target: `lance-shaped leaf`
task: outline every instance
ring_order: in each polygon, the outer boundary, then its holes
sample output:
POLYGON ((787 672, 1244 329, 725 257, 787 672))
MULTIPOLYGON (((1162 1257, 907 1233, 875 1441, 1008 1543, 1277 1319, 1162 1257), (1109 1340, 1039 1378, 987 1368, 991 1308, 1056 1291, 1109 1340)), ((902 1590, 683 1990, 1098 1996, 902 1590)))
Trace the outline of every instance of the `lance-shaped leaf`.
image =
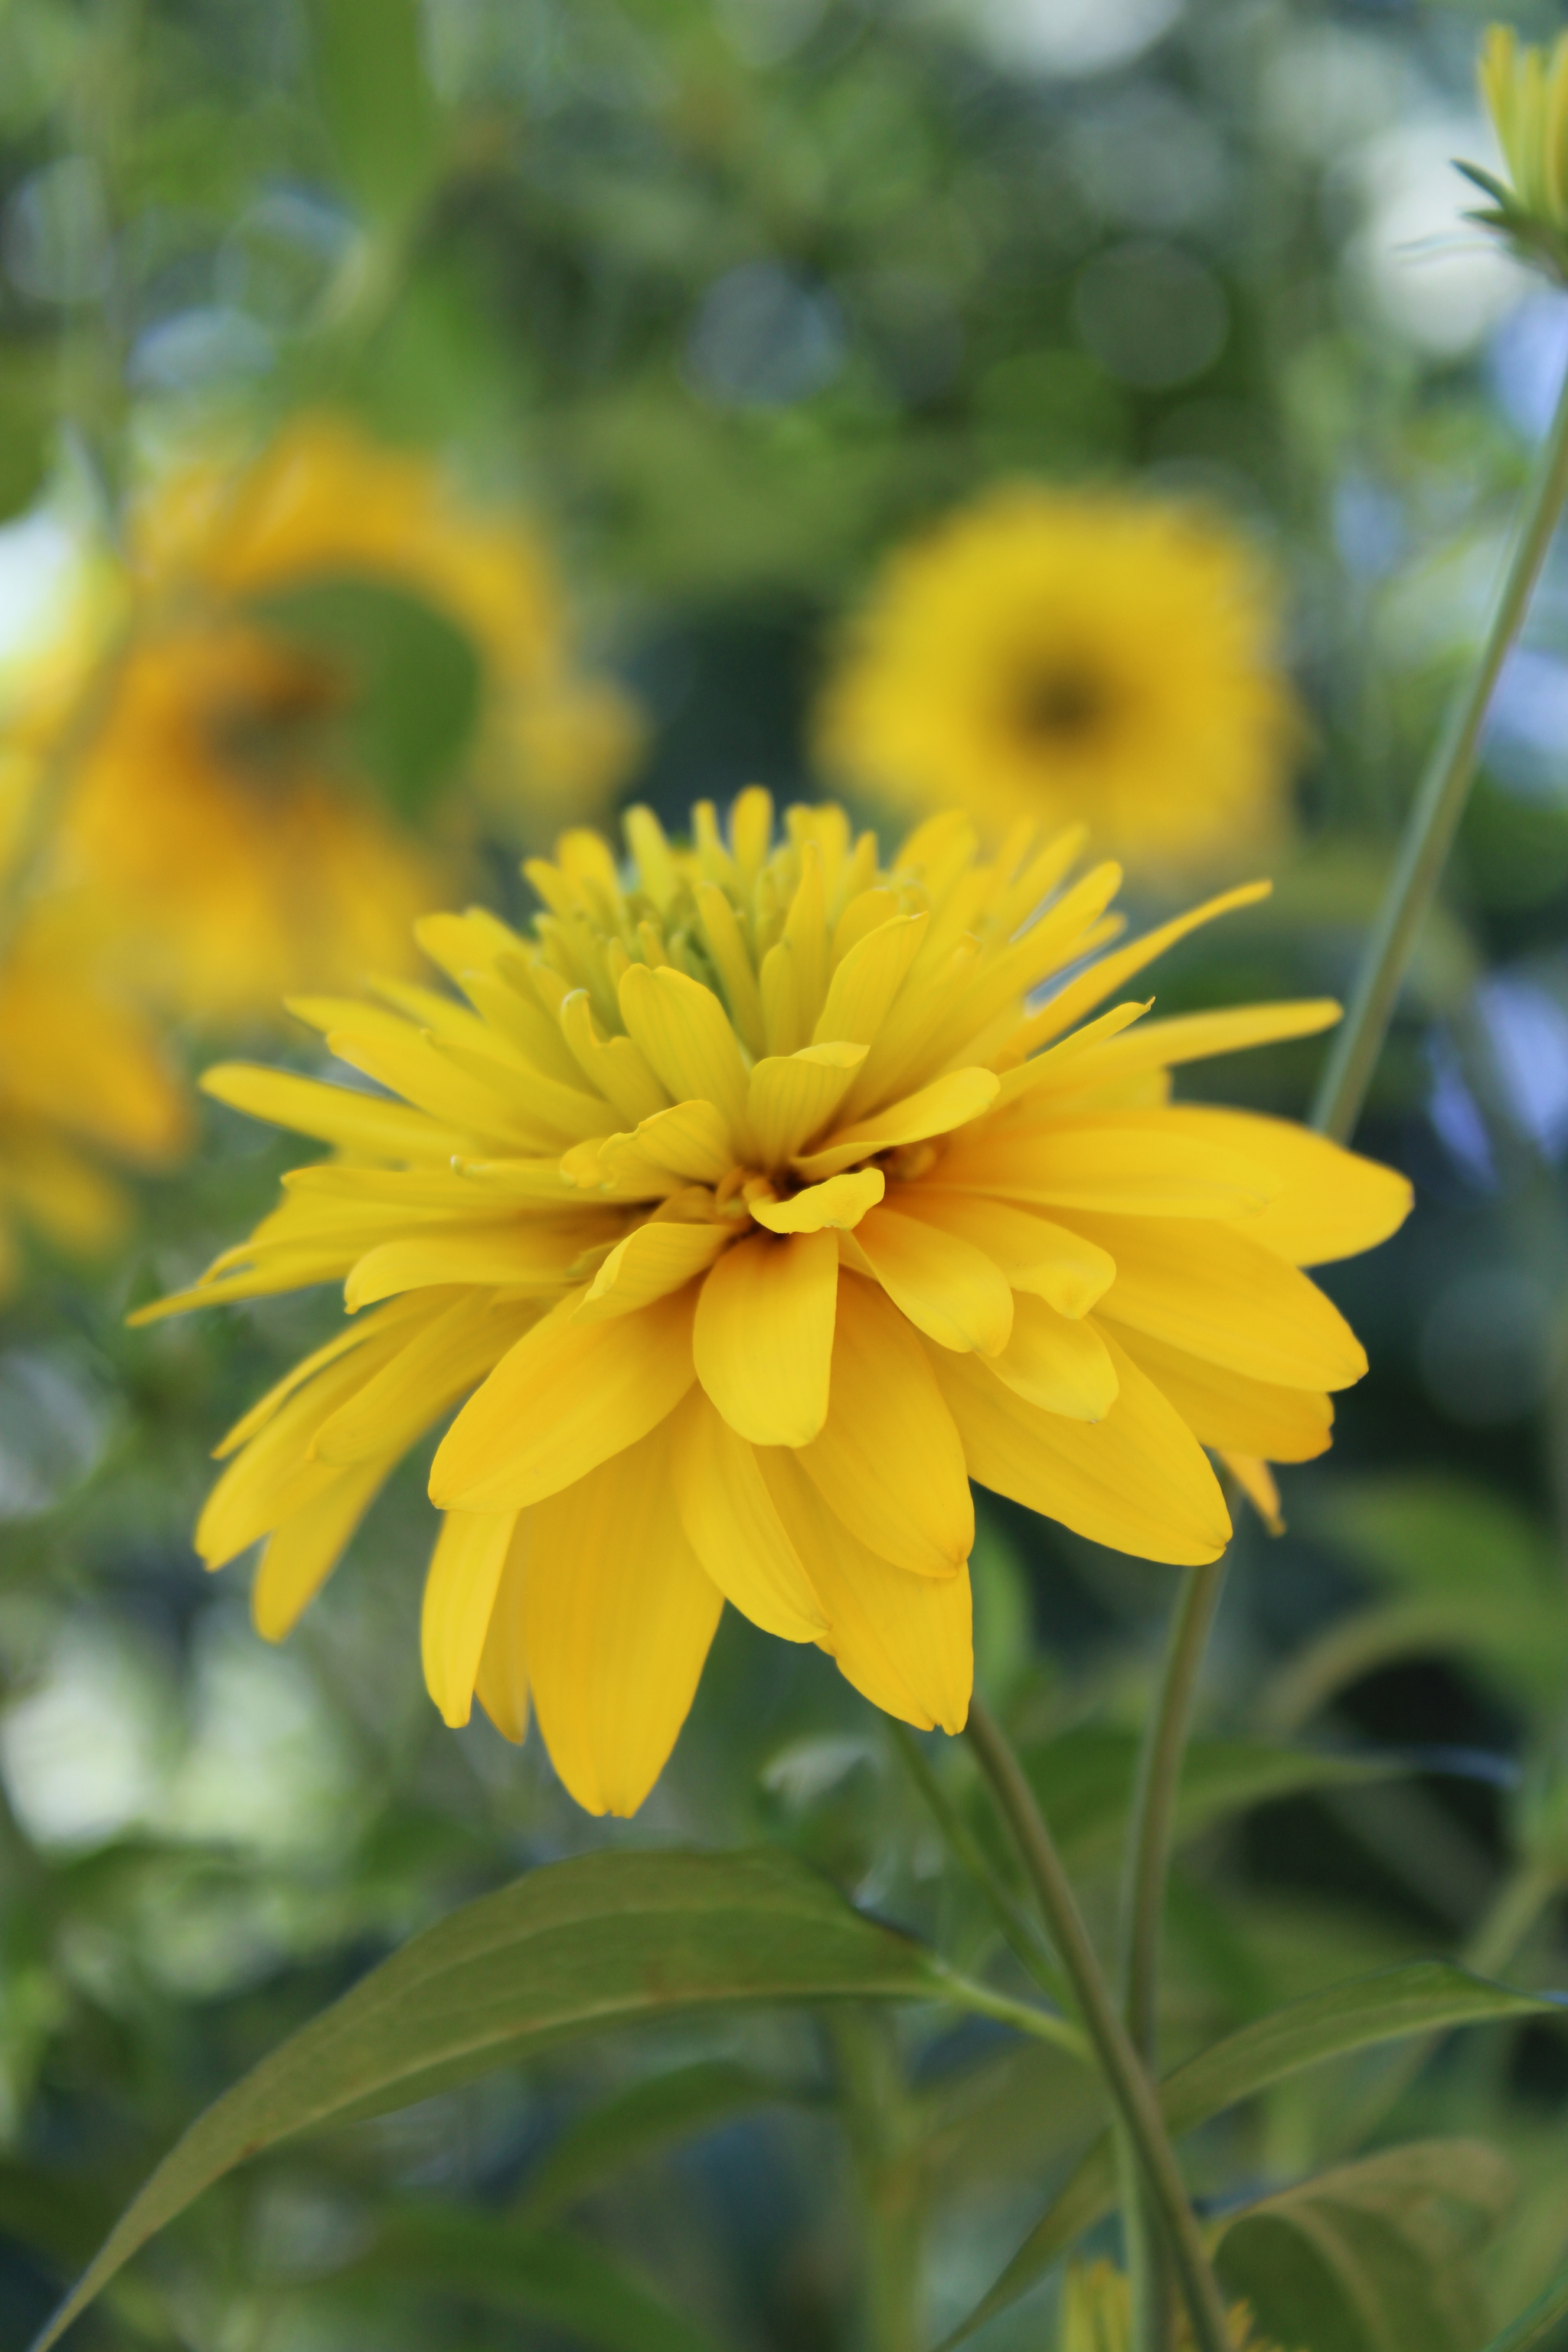
POLYGON ((1489 2323, 1478 2258, 1505 2216, 1517 2187, 1512 2168, 1498 2151, 1475 2140, 1436 2140, 1382 2150, 1260 2200, 1227 2222, 1215 2258, 1226 2290, 1247 2302, 1258 2336, 1283 2344, 1332 2345, 1337 2352, 1472 2352, 1489 2323))
POLYGON ((1568 2271, 1564 2271, 1530 2308, 1490 2341, 1484 2352, 1537 2352, 1553 2334, 1559 2323, 1568 2316, 1568 2271))
MULTIPOLYGON (((1162 2106, 1173 2137, 1185 2134, 1233 2105, 1317 2063, 1409 2035, 1552 2012, 1568 2016, 1568 2005, 1559 1999, 1518 1993, 1444 1961, 1418 1961, 1353 1979, 1287 2006, 1222 2040, 1173 2072, 1161 2085, 1162 2106)), ((1109 2133, 1096 2142, 995 2284, 942 2347, 956 2345, 1024 2294, 1079 2236, 1110 2211, 1117 2193, 1114 2155, 1109 2133)))
POLYGON ((420 1934, 283 2044, 197 2118, 146 2182, 35 2348, 44 2352, 136 2251, 231 2168, 293 2133, 381 2113, 585 2034, 702 2008, 872 1999, 952 1998, 956 1981, 913 1941, 858 1914, 828 1883, 788 1855, 763 1851, 732 1855, 605 1853, 553 1864, 460 1909, 420 1934))

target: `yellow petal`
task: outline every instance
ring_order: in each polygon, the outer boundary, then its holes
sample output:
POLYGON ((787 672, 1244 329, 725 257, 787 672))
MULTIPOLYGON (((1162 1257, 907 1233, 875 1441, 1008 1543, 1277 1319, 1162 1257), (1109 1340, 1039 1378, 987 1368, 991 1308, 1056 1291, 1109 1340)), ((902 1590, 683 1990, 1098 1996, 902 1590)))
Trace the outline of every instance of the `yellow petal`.
POLYGON ((535 1509, 522 1599, 525 1647, 535 1709, 555 1769, 576 1801, 591 1812, 635 1813, 662 1769, 690 1705, 723 1603, 721 1594, 703 1570, 682 1529, 669 1477, 666 1436, 656 1432, 535 1509))
POLYGON ((285 1638, 337 1562, 398 1457, 393 1454, 329 1475, 312 1497, 283 1520, 270 1538, 258 1566, 251 1594, 252 1617, 258 1633, 271 1642, 285 1638))
POLYGON ((257 1434, 287 1399, 327 1365, 392 1328, 414 1326, 426 1320, 433 1311, 430 1301, 416 1298, 401 1298, 375 1313, 346 1324, 333 1339, 295 1365, 235 1423, 213 1450, 214 1459, 224 1461, 257 1434))
POLYGON ((999 1378, 1019 1395, 1049 1412, 1089 1423, 1102 1421, 1115 1401, 1120 1384, 1106 1345, 1090 1321, 1066 1318, 1040 1298, 1021 1294, 1016 1302, 1012 1335, 1005 1349, 990 1360, 999 1378))
POLYGON ((1206 1448, 1278 1461, 1300 1462, 1315 1458, 1331 1445, 1334 1407, 1325 1392, 1258 1381, 1190 1354, 1146 1334, 1125 1329, 1118 1335, 1123 1348, 1156 1384, 1206 1448))
POLYGON ((668 1096, 631 1039, 626 1035, 602 1036, 595 1022, 587 991, 572 990, 561 1003, 561 1028, 573 1055, 595 1089, 627 1120, 635 1124, 668 1107, 668 1096))
POLYGON ((1083 1218, 1086 1232, 1114 1256, 1118 1276, 1100 1304, 1098 1314, 1255 1379, 1306 1389, 1342 1389, 1364 1376, 1366 1353, 1337 1308, 1302 1273, 1251 1238, 1251 1229, 1194 1220, 1083 1218))
POLYGON ((816 1641, 828 1624, 805 1570, 782 1525, 752 1445, 733 1433, 700 1388, 693 1388, 672 1417, 669 1431, 671 1476, 683 1528, 702 1567, 723 1595, 763 1630, 791 1641, 816 1641))
POLYGON ((1220 1457, 1224 1465, 1242 1488, 1270 1534, 1279 1537, 1285 1532, 1278 1486, 1267 1461, 1254 1458, 1230 1451, 1223 1451, 1220 1457))
POLYGON ((1223 1496, 1203 1451, 1176 1412, 1112 1341, 1107 1341, 1121 1385, 1116 1402, 1102 1423, 1092 1424, 1064 1419, 1030 1404, 1005 1386, 984 1360, 932 1350, 932 1362, 964 1445, 972 1476, 995 1491, 1113 1549, 1178 1565, 1200 1564, 1217 1558, 1231 1535, 1223 1496))
POLYGON ((656 971, 642 964, 632 964, 622 978, 618 993, 626 1029, 677 1105, 701 1097, 719 1108, 738 1148, 743 1149, 747 1134, 748 1076, 736 1036, 721 1003, 710 988, 668 966, 656 971))
POLYGON ((1149 1068, 1169 1067, 1266 1044, 1319 1034, 1342 1018, 1342 1007, 1333 1000, 1303 1000, 1275 1003, 1260 1003, 1145 1022, 1133 1033, 1097 1048, 1093 1067, 1109 1080, 1131 1076, 1149 1068))
POLYGON ((552 1318, 526 1334, 502 1359, 458 1415, 436 1454, 429 1491, 438 1507, 487 1511, 517 1510, 556 1493, 658 1426, 679 1401, 693 1378, 691 1341, 695 1286, 626 1317, 588 1323, 552 1318))
POLYGON ((865 1045, 834 1042, 810 1045, 793 1055, 764 1058, 754 1066, 750 1076, 749 1105, 752 1131, 761 1169, 779 1170, 826 1124, 837 1109, 866 1053, 865 1045))
POLYGON ((433 1228, 377 1245, 358 1258, 345 1283, 344 1300, 351 1311, 409 1290, 447 1284, 527 1289, 543 1297, 564 1286, 573 1262, 603 1228, 588 1223, 523 1223, 516 1219, 503 1223, 473 1223, 460 1227, 433 1228))
POLYGON ((1008 1282, 993 1258, 971 1240, 925 1218, 902 1213, 920 1188, 904 1184, 898 1188, 899 1209, 887 1204, 873 1211, 856 1229, 856 1240, 876 1278, 909 1320, 944 1348, 994 1354, 1007 1344, 1015 1307, 1008 1282))
POLYGON ((909 971, 930 919, 924 913, 894 918, 861 938, 847 952, 834 973, 815 1034, 816 1041, 844 1040, 870 1045, 909 971))
POLYGON ((448 1407, 482 1380, 540 1315, 537 1305, 528 1301, 497 1304, 483 1293, 462 1292, 441 1302, 441 1312, 400 1338, 395 1349, 317 1429, 310 1452, 323 1462, 348 1464, 390 1448, 405 1451, 448 1407))
POLYGON ((970 1581, 966 1566, 945 1579, 912 1576, 888 1562, 854 1538, 788 1450, 769 1450, 758 1459, 795 1549, 812 1562, 813 1579, 830 1620, 830 1651, 846 1678, 878 1707, 920 1728, 960 1732, 966 1719, 973 1676, 970 1581))
POLYGON ((465 1139, 456 1131, 400 1103, 387 1102, 363 1091, 244 1064, 222 1064, 207 1070, 198 1082, 204 1091, 232 1107, 270 1123, 373 1158, 447 1166, 465 1139))
POLYGON ((1413 1203, 1412 1186, 1399 1172, 1350 1151, 1296 1123, 1252 1113, 1180 1104, 1163 1116, 1186 1134, 1227 1151, 1242 1153, 1270 1170, 1278 1188, 1262 1212, 1247 1219, 1247 1234, 1294 1264, 1305 1266, 1330 1262, 1372 1248, 1400 1228, 1413 1203))
POLYGON ((787 1199, 769 1202, 758 1200, 752 1202, 752 1214, 757 1222, 777 1234, 815 1234, 828 1230, 854 1230, 883 1197, 885 1180, 880 1169, 868 1169, 850 1174, 842 1174, 806 1187, 787 1199))
POLYGON ((663 1168, 684 1180, 712 1183, 721 1180, 736 1163, 736 1151, 725 1117, 710 1100, 695 1098, 680 1102, 642 1121, 634 1134, 636 1148, 663 1168))
POLYGON ((1026 1209, 1005 1202, 967 1195, 922 1181, 899 1189, 897 1210, 974 1245, 994 1260, 1013 1289, 1042 1297, 1061 1314, 1076 1319, 1092 1307, 1115 1278, 1114 1260, 1098 1244, 1026 1209))
POLYGON ((711 1401, 736 1433, 757 1444, 801 1445, 816 1437, 826 1417, 838 1270, 837 1244, 832 1232, 781 1238, 754 1234, 722 1256, 702 1285, 691 1341, 699 1378, 711 1401))
POLYGON ((195 1540, 197 1552, 210 1568, 223 1565, 331 1486, 339 1475, 332 1466, 310 1458, 309 1450, 318 1430, 343 1401, 366 1383, 386 1361, 402 1335, 382 1333, 363 1349, 333 1361, 279 1406, 263 1428, 230 1460, 210 1492, 198 1520, 195 1540))
POLYGON ((671 1293, 710 1266, 733 1238, 735 1227, 720 1223, 658 1221, 637 1227, 604 1259, 577 1313, 579 1321, 624 1316, 671 1293))
POLYGON ((531 1541, 533 1513, 518 1514, 491 1612, 475 1681, 475 1692, 494 1727, 510 1742, 521 1745, 526 1735, 531 1712, 523 1622, 523 1595, 531 1541))
POLYGON ((446 1723, 454 1728, 468 1723, 479 1663, 502 1570, 516 1523, 516 1514, 486 1515, 452 1512, 444 1516, 426 1580, 421 1620, 421 1654, 426 1688, 446 1723))
POLYGON ((1255 1214, 1279 1188, 1280 1181, 1268 1163, 1179 1126, 1180 1112, 1116 1112, 1053 1121, 1037 1132, 1016 1134, 999 1127, 954 1139, 936 1170, 944 1187, 1052 1207, 1149 1216, 1233 1217, 1255 1214))
POLYGON ((980 1116, 994 1101, 1000 1083, 994 1072, 976 1067, 952 1072, 908 1097, 836 1133, 823 1149, 797 1158, 795 1164, 803 1175, 823 1179, 855 1162, 888 1150, 946 1133, 980 1116))
POLYGON ((1023 1023, 1010 1042, 1012 1051, 1027 1055, 1048 1039, 1063 1034, 1128 980, 1195 929, 1228 912, 1256 903, 1270 895, 1272 884, 1263 880, 1234 888, 1210 899, 1092 964, 1023 1023))
POLYGON ((963 1447, 914 1329, 875 1284, 847 1276, 840 1282, 833 1347, 830 1408, 820 1435, 799 1452, 798 1459, 833 1511, 859 1540, 900 1568, 922 1576, 950 1576, 967 1560, 973 1540, 973 1513, 963 1447))

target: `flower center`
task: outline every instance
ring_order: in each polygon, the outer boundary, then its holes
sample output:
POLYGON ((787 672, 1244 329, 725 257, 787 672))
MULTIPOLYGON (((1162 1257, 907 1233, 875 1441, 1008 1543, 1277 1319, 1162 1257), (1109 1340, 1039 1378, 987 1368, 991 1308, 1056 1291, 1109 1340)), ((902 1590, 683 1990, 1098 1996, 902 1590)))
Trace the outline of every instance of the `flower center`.
POLYGON ((1043 749, 1077 745, 1105 724, 1111 704, 1103 681, 1074 663, 1047 665, 1024 677, 1012 705, 1013 724, 1020 733, 1043 749))

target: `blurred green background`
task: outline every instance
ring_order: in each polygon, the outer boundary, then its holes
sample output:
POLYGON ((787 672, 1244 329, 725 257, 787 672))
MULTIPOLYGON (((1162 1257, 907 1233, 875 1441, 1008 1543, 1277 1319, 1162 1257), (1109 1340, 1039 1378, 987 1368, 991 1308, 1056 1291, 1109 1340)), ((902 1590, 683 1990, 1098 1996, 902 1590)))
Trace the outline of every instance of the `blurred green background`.
MULTIPOLYGON (((1381 0, 0 0, 0 650, 24 680, 83 539, 109 538, 138 461, 220 424, 336 409, 386 443, 439 453, 478 509, 515 502, 554 551, 584 663, 633 698, 646 731, 618 789, 679 824, 696 797, 812 793, 805 724, 834 625, 889 545, 995 478, 1021 474, 1204 499, 1262 547, 1286 583, 1289 667, 1310 719, 1278 896, 1170 960, 1160 1008, 1345 989, 1424 749, 1481 625, 1502 539, 1568 359, 1568 307, 1466 229, 1451 156, 1489 157, 1471 89, 1476 11, 1381 0)), ((135 1243, 89 1273, 39 1249, 0 1320, 0 2346, 21 2347, 132 2187, 198 2106, 415 1927, 534 1863, 604 1843, 784 1842, 819 1863, 861 1904, 976 1956, 987 1922, 951 1873, 882 1725, 822 1660, 727 1618, 675 1760, 635 1823, 591 1823, 558 1789, 540 1747, 443 1729, 418 1681, 413 1638, 431 1521, 410 1464, 286 1650, 250 1633, 242 1570, 205 1578, 188 1541, 216 1436, 336 1314, 312 1295, 125 1334, 125 1307, 185 1276, 268 1207, 288 1148, 211 1105, 190 1167, 141 1186, 135 1243)), ((1554 566, 1501 684, 1474 800, 1360 1139, 1415 1178, 1418 1213, 1394 1244, 1328 1278, 1373 1356, 1325 1462, 1283 1476, 1288 1534, 1243 1524, 1203 1704, 1213 1770, 1187 1819, 1171 1929, 1173 2055, 1311 1987, 1406 1954, 1465 1949, 1525 1885, 1523 1944, 1490 1957, 1521 1983, 1562 1983, 1568 1856, 1568 569, 1554 566), (1314 1787, 1237 1744, 1299 1733, 1358 1761, 1314 1787)), ((834 2111, 844 2055, 824 2026, 801 2019, 689 2027, 606 2045, 271 2158, 207 2198, 80 2326, 80 2343, 242 2352, 665 2342, 799 2352, 860 2342, 863 2245, 854 2149, 834 2111), (548 2218, 634 2282, 621 2336, 507 2259, 517 2231, 548 2218), (687 2130, 577 2132, 606 2100, 681 2068, 687 2130), (410 2207, 468 2216, 467 2239, 399 2239, 410 2207), (639 2294, 682 2315, 658 2339, 639 2294)), ((1201 2142, 1199 2180, 1260 2189, 1383 2136, 1480 2135, 1509 2154, 1514 2191, 1481 2180, 1449 2255, 1499 2325, 1563 2260, 1568 2045, 1535 2027, 1439 2050, 1416 2076, 1355 2060, 1275 2093, 1201 2142)), ((1114 1888, 1114 1796, 1148 1687, 1169 1577, 985 1501, 976 1567, 980 1684, 1026 1746, 1100 1918, 1114 1888)), ((925 2167, 932 2338, 991 2284, 1093 2120, 1082 2079, 1046 2052, 914 2016, 896 2027, 932 2137, 925 2167)), ((1204 1090, 1299 1114, 1321 1051, 1313 1041, 1225 1065, 1204 1090)), ((490 902, 524 913, 517 835, 489 810, 478 855, 490 902)), ((1051 2284, 976 2338, 985 2352, 1049 2341, 1051 2284)), ((175 1041, 193 1071, 211 1046, 194 1023, 175 1041)), ((967 1803, 967 1759, 931 1752, 967 1803)), ((301 1030, 259 1049, 311 1064, 301 1030)))

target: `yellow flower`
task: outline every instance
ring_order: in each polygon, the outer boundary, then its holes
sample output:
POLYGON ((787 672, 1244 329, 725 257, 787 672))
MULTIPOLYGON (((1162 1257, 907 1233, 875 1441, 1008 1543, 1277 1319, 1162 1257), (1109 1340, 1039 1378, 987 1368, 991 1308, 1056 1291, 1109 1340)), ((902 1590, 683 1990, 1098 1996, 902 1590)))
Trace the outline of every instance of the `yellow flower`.
POLYGON ((43 759, 96 695, 104 704, 87 727, 61 830, 64 871, 97 895, 104 936, 117 942, 127 976, 179 1009, 217 1020, 271 1009, 293 987, 355 985, 368 966, 411 971, 411 922, 448 892, 452 863, 403 824, 345 754, 337 722, 354 688, 337 666, 266 624, 264 600, 352 579, 401 587, 456 624, 476 646, 484 670, 477 772, 500 818, 546 832, 564 810, 598 804, 627 763, 637 736, 630 708, 612 688, 581 681, 569 664, 561 601, 536 544, 515 520, 484 521, 456 504, 430 460, 374 446, 343 424, 309 417, 291 425, 246 467, 203 457, 165 476, 132 516, 130 579, 89 581, 76 617, 76 638, 11 730, 43 759), (128 646, 94 677, 99 649, 128 625, 128 646))
POLYGON ((1255 556, 1233 533, 1192 510, 1106 494, 1068 492, 1020 484, 1000 488, 895 553, 848 632, 816 717, 816 750, 826 766, 916 808, 959 804, 992 839, 1021 816, 1047 824, 1083 820, 1096 845, 1155 879, 1203 869, 1265 845, 1284 823, 1287 755, 1299 722, 1276 655, 1277 597, 1255 556))
POLYGON ((47 901, 26 911, 0 959, 0 1293, 13 1289, 19 1276, 19 1227, 29 1226, 71 1255, 97 1254, 117 1242, 129 1221, 124 1192, 96 1162, 100 1155, 148 1171, 170 1165, 189 1144, 186 1104, 161 1056, 148 1024, 93 977, 89 959, 92 942, 89 910, 79 902, 47 901))
POLYGON ((1366 1359, 1340 1314, 1299 1269, 1380 1241, 1407 1212, 1405 1180, 1284 1121, 1168 1102, 1173 1064, 1328 1025, 1331 1003, 1267 1005, 1150 1023, 1137 1001, 1087 1017, 1173 939, 1267 887, 1250 885, 1089 962, 1032 1012, 1034 995, 1113 938, 1114 865, 1067 885, 1081 840, 1020 830, 985 864, 962 815, 928 820, 885 869, 837 806, 792 809, 778 845, 766 793, 739 799, 726 837, 700 804, 690 849, 674 849, 646 810, 628 816, 629 872, 587 831, 527 869, 546 908, 527 939, 479 911, 425 921, 420 942, 467 998, 390 983, 382 1006, 312 1000, 295 1008, 385 1095, 229 1064, 204 1081, 220 1099, 335 1146, 335 1157, 287 1177, 284 1204, 189 1290, 144 1314, 342 1280, 352 1321, 231 1431, 196 1543, 213 1567, 268 1537, 253 1597, 259 1629, 280 1637, 320 1586, 383 1479, 423 1430, 462 1403, 436 1455, 429 1488, 444 1513, 423 1612, 425 1674, 447 1722, 466 1721, 474 1692, 509 1736, 521 1738, 531 1699, 559 1774, 587 1809, 633 1811, 654 1782, 689 1707, 724 1598, 780 1637, 817 1643, 873 1703, 917 1726, 961 1728, 970 1698, 970 1477, 1115 1548, 1176 1563, 1215 1559, 1231 1526, 1205 1449, 1299 1462, 1329 1444, 1331 1391, 1359 1379, 1366 1359))
MULTIPOLYGON (((1128 2277, 1102 2260, 1086 2267, 1075 2263, 1068 2268, 1064 2287, 1058 2340, 1059 2352, 1131 2352, 1132 2339, 1131 2291, 1128 2277)), ((1245 2304, 1237 2304, 1229 2313, 1229 2331, 1235 2352, 1271 2352, 1252 2332, 1251 2314, 1245 2304)), ((1192 2338, 1184 2320, 1177 2332, 1180 2352, 1188 2352, 1192 2338)))
POLYGON ((1500 230, 1523 258, 1541 264, 1560 278, 1568 272, 1568 34, 1560 34, 1549 51, 1535 46, 1521 47, 1513 26, 1497 23, 1489 27, 1477 68, 1479 89, 1501 147, 1512 185, 1507 185, 1471 164, 1458 167, 1493 199, 1493 208, 1468 215, 1500 230))

